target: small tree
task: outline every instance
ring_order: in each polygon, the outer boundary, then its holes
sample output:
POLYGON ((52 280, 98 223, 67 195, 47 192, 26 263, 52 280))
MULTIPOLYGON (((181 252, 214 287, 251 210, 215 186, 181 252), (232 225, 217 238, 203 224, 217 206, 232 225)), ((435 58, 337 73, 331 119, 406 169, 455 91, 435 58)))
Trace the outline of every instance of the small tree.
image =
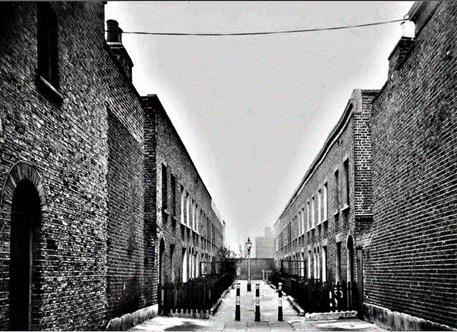
POLYGON ((223 274, 228 273, 234 275, 236 274, 236 259, 234 259, 235 255, 235 253, 229 248, 225 246, 221 248, 217 252, 216 256, 216 260, 220 265, 220 273, 223 274))

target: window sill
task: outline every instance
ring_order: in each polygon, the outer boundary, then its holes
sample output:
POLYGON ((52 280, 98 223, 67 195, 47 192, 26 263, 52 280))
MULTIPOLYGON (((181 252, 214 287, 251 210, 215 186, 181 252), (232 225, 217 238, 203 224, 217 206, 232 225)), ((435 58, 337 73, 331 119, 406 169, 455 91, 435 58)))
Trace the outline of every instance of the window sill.
POLYGON ((166 209, 162 209, 162 212, 168 215, 170 215, 170 212, 165 208, 166 209))
POLYGON ((45 93, 55 101, 59 103, 63 101, 64 97, 62 93, 43 77, 41 75, 37 75, 36 80, 37 86, 45 93))
POLYGON ((350 206, 348 204, 344 204, 341 210, 343 212, 347 211, 348 209, 349 211, 350 206))
POLYGON ((337 210, 332 214, 335 216, 337 216, 339 214, 339 210, 337 210))

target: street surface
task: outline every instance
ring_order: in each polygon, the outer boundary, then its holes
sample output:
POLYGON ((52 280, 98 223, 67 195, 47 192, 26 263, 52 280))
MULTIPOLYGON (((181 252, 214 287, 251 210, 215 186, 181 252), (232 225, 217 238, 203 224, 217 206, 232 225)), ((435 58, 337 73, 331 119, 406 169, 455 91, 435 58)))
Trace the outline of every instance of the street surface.
POLYGON ((247 292, 247 281, 241 280, 241 320, 235 322, 236 289, 231 289, 222 302, 214 316, 209 319, 199 319, 170 317, 158 316, 141 324, 136 326, 128 331, 242 331, 276 331, 280 332, 291 331, 364 331, 379 332, 384 331, 374 325, 354 318, 348 319, 317 321, 306 321, 304 317, 300 317, 285 298, 283 298, 283 321, 278 321, 278 293, 263 281, 252 281, 252 292, 247 292), (260 282, 260 322, 254 322, 255 306, 254 299, 256 282, 260 282))

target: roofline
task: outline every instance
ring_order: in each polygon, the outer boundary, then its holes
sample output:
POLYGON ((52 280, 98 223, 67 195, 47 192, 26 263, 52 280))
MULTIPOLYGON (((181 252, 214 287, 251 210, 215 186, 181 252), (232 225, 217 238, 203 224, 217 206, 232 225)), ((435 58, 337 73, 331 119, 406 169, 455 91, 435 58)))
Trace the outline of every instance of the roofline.
POLYGON ((354 89, 342 115, 328 136, 323 146, 310 166, 294 192, 286 205, 286 206, 275 224, 281 219, 282 219, 293 203, 302 189, 326 156, 338 137, 339 137, 347 126, 354 112, 354 104, 362 100, 362 95, 365 93, 378 93, 378 90, 368 90, 354 89))
MULTIPOLYGON (((213 201, 213 200, 209 191, 207 187, 201 177, 196 166, 195 165, 188 151, 179 134, 173 124, 173 123, 168 115, 159 98, 156 94, 149 94, 140 98, 155 98, 157 101, 158 105, 161 109, 170 123, 172 129, 176 135, 185 152, 191 163, 196 172, 199 179, 202 183, 205 189, 208 194, 211 201, 213 201)), ((211 206, 211 208, 217 218, 218 220, 219 218, 211 206)))

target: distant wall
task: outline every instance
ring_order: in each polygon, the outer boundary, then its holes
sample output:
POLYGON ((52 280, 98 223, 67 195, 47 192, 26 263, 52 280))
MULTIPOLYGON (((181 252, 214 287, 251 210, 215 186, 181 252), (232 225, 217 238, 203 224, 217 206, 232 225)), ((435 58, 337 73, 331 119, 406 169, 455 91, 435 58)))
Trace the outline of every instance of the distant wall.
MULTIPOLYGON (((254 258, 250 259, 251 271, 251 280, 258 280, 262 279, 262 270, 272 270, 274 265, 274 259, 265 259, 254 258)), ((248 276, 248 259, 240 259, 238 265, 241 269, 241 273, 238 279, 247 280, 248 276)))

